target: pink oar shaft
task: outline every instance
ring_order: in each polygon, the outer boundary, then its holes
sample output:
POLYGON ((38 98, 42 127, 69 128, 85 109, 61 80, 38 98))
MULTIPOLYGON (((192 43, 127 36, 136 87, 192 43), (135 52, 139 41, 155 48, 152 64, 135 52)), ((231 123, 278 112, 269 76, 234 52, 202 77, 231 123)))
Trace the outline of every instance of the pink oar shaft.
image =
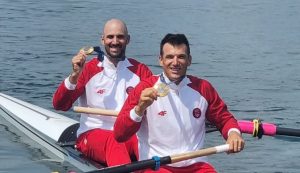
MULTIPOLYGON (((238 123, 241 129, 242 133, 252 134, 254 129, 254 123, 250 121, 239 120, 238 123)), ((276 129, 277 129, 276 125, 268 123, 262 123, 263 133, 265 135, 271 136, 275 136, 276 134, 276 129)))

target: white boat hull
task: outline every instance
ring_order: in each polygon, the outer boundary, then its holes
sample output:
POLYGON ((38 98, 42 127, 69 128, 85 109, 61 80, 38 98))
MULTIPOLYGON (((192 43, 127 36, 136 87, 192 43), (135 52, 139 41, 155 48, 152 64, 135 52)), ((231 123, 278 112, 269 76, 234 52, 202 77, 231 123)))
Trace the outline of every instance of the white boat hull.
POLYGON ((101 167, 99 164, 93 164, 88 160, 83 157, 80 153, 75 150, 72 145, 67 145, 70 143, 74 143, 76 139, 76 131, 79 126, 78 121, 53 112, 29 103, 20 100, 4 94, 0 92, 0 115, 2 116, 9 122, 28 136, 43 146, 63 160, 70 163, 82 171, 86 172, 96 170, 101 167))

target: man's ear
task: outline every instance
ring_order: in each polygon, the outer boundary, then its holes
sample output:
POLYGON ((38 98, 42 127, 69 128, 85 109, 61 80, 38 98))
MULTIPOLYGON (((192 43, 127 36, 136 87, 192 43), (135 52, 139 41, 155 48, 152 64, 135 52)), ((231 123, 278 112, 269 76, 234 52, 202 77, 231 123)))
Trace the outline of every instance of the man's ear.
POLYGON ((192 56, 190 54, 189 57, 188 66, 190 66, 192 62, 192 56))
POLYGON ((129 44, 130 40, 130 35, 128 35, 127 38, 127 43, 125 44, 129 44))
POLYGON ((163 66, 162 57, 162 55, 160 55, 158 59, 160 67, 161 66, 163 66))
POLYGON ((104 44, 104 36, 102 34, 101 37, 100 41, 103 46, 104 44))

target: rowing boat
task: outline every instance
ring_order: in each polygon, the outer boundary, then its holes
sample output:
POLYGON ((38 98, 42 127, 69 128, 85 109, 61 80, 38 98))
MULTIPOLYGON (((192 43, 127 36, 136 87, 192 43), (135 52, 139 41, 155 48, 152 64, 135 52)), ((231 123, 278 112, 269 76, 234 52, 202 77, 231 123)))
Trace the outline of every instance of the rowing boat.
MULTIPOLYGON (((17 128, 23 132, 28 136, 46 148, 64 161, 68 162, 83 172, 100 172, 105 173, 128 172, 128 170, 138 170, 149 167, 153 165, 157 165, 157 161, 152 159, 135 162, 131 164, 122 165, 115 167, 105 168, 100 164, 86 158, 81 153, 74 149, 74 143, 76 139, 76 132, 79 126, 79 122, 75 120, 62 115, 29 103, 4 94, 0 92, 0 115, 17 128)), ((243 133, 249 133, 261 138, 264 135, 273 136, 278 135, 282 135, 300 137, 300 129, 295 129, 279 127, 273 124, 247 121, 239 121, 239 125, 243 133)), ((223 149, 217 152, 214 146, 212 149, 208 149, 209 153, 205 149, 199 153, 196 151, 191 154, 186 154, 184 152, 182 158, 187 159, 194 157, 203 155, 203 151, 206 155, 225 151, 228 149, 223 149)), ((177 156, 160 157, 162 164, 168 164, 178 161, 172 158, 177 158, 177 156)), ((206 132, 213 132, 217 130, 215 126, 207 124, 206 127, 206 132)), ((115 116, 115 111, 105 111, 115 116)), ((88 113, 94 113, 94 110, 88 113)))
POLYGON ((68 162, 80 170, 84 172, 95 171, 102 167, 101 165, 88 159, 84 157, 81 153, 74 149, 74 142, 76 139, 76 132, 79 126, 79 122, 75 120, 62 115, 29 103, 4 94, 0 92, 0 115, 6 119, 10 123, 23 132, 32 139, 37 142, 44 147, 54 154, 63 161, 67 161, 68 162))

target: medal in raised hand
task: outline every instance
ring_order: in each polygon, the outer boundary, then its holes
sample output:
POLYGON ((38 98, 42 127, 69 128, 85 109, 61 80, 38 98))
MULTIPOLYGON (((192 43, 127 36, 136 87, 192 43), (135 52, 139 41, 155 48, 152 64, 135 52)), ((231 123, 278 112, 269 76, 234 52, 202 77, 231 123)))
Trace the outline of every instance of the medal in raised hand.
POLYGON ((157 83, 154 85, 154 89, 156 89, 159 97, 163 97, 167 95, 168 95, 169 91, 169 86, 167 84, 163 83, 157 83))

